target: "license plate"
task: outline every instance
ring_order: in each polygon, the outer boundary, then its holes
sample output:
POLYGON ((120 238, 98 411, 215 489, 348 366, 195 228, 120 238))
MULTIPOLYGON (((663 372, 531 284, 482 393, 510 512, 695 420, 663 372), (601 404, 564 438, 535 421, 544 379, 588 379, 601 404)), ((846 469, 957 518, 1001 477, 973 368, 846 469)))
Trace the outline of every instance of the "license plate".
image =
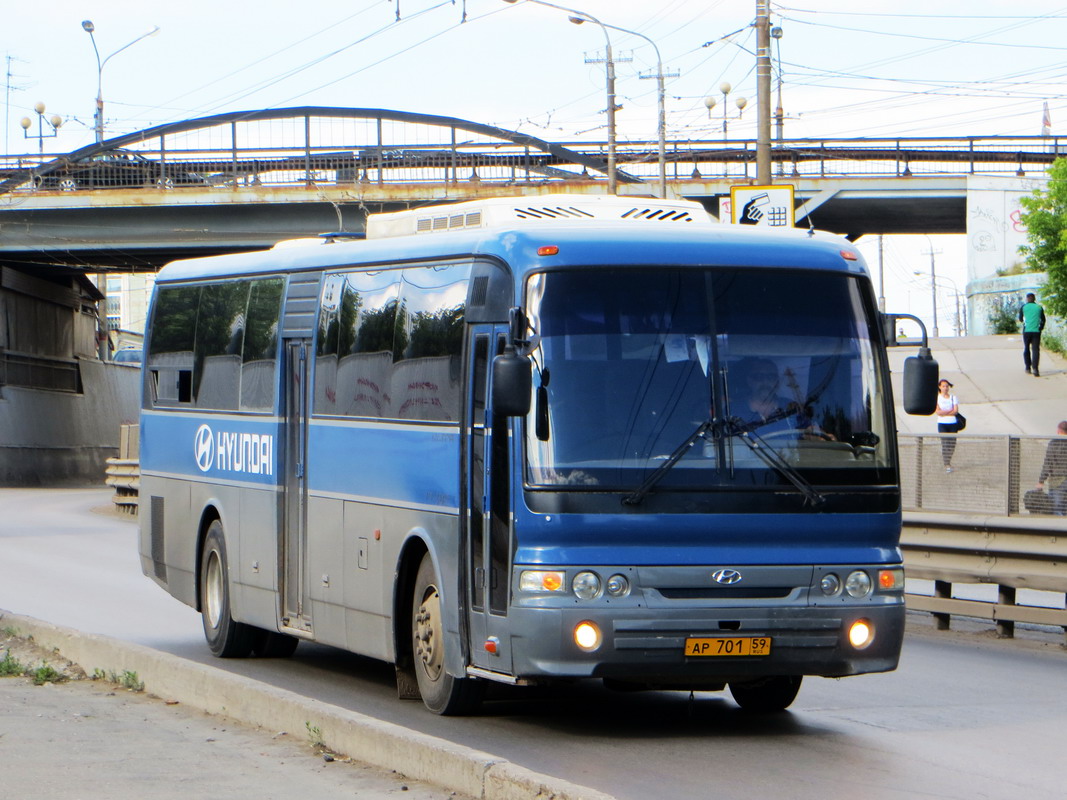
POLYGON ((766 656, 770 654, 772 641, 771 637, 691 637, 686 639, 685 646, 685 657, 730 657, 753 656, 766 656))

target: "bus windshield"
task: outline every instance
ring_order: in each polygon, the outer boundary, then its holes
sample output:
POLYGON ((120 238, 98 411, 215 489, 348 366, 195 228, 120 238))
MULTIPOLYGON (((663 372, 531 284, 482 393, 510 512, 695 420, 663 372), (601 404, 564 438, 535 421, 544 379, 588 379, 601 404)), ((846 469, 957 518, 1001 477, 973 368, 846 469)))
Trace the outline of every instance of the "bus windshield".
POLYGON ((713 490, 791 484, 818 498, 811 486, 874 485, 894 481, 891 407, 880 379, 874 309, 857 276, 795 269, 697 268, 606 268, 538 273, 527 282, 526 310, 534 336, 534 406, 525 428, 526 482, 533 488, 613 490, 644 493, 655 483, 657 490, 713 490))

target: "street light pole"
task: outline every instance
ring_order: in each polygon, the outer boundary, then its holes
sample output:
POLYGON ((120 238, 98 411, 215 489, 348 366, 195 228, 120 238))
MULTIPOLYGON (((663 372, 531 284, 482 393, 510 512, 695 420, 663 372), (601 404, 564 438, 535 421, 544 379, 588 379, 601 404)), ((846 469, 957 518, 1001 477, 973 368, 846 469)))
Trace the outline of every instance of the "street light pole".
POLYGON ((142 34, 106 57, 102 61, 94 36, 95 26, 91 20, 84 20, 81 24, 83 29, 89 34, 98 66, 98 87, 94 117, 95 140, 99 144, 104 140, 104 127, 102 85, 102 71, 107 62, 116 55, 145 38, 152 36, 159 32, 159 26, 155 26, 150 30, 142 34))

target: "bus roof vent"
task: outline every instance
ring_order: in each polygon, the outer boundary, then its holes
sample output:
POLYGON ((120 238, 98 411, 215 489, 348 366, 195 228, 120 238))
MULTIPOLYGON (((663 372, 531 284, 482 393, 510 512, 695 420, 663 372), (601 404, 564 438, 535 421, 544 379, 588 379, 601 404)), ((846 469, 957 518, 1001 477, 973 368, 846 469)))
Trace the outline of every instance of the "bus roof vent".
POLYGON ((712 224, 701 203, 683 200, 662 200, 604 195, 572 195, 560 194, 535 197, 491 198, 454 204, 372 215, 367 219, 367 238, 379 238, 531 223, 569 223, 674 224, 683 223, 712 224))

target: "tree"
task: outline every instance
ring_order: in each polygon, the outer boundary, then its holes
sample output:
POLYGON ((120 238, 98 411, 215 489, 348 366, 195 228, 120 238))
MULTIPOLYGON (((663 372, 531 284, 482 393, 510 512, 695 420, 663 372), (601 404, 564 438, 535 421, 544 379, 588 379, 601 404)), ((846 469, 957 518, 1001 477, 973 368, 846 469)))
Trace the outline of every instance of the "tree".
POLYGON ((1046 188, 1035 190, 1031 197, 1023 197, 1020 201, 1024 211, 1020 219, 1026 225, 1029 244, 1019 248, 1031 270, 1048 272, 1048 280, 1042 292, 1042 300, 1046 310, 1060 317, 1067 317, 1067 159, 1060 158, 1055 160, 1048 170, 1049 180, 1046 188))

